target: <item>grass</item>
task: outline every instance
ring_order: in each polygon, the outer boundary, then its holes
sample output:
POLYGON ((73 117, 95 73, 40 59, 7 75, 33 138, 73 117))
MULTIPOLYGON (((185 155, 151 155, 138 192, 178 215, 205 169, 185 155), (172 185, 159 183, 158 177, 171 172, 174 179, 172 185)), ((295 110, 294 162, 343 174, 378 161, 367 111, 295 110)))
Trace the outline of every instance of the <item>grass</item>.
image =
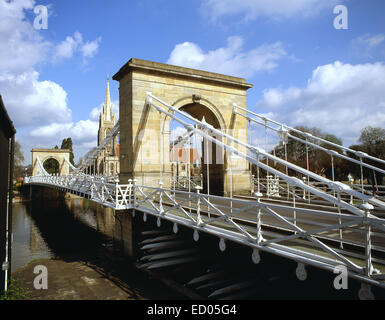
POLYGON ((20 279, 14 278, 10 278, 8 281, 8 289, 7 291, 0 294, 0 300, 24 300, 28 298, 28 289, 26 289, 22 287, 20 279))

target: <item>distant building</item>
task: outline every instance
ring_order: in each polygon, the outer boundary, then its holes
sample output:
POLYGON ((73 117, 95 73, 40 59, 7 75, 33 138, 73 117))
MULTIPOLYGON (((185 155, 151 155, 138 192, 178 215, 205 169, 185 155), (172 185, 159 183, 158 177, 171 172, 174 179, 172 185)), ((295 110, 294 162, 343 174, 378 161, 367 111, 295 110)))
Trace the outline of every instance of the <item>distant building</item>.
POLYGON ((188 164, 190 164, 190 176, 198 176, 200 173, 200 163, 201 159, 198 151, 196 148, 182 147, 175 147, 171 146, 170 154, 171 168, 172 172, 172 176, 188 176, 188 164))
MULTIPOLYGON (((111 144, 99 155, 96 161, 97 165, 96 173, 104 175, 114 175, 120 173, 119 150, 118 137, 116 136, 113 140, 111 144)), ((113 111, 110 95, 109 83, 109 79, 107 79, 107 85, 105 101, 99 118, 98 143, 98 147, 111 130, 116 124, 116 117, 113 111)))

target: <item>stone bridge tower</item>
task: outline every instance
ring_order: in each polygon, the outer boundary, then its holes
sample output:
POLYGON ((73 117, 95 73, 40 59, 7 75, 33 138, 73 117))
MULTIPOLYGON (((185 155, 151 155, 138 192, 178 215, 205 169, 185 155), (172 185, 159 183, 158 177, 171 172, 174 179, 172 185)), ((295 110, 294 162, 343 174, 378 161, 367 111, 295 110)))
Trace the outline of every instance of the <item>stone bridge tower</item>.
POLYGON ((58 164, 59 171, 59 175, 68 175, 70 170, 68 163, 70 158, 70 150, 66 149, 31 149, 32 157, 32 176, 42 175, 42 171, 38 163, 37 157, 39 158, 42 165, 44 166, 45 161, 52 159, 56 160, 58 164))
MULTIPOLYGON (((253 86, 246 83, 244 79, 235 77, 148 61, 133 58, 123 66, 113 79, 119 81, 120 107, 120 183, 126 183, 129 178, 136 178, 140 184, 157 186, 161 178, 165 188, 170 186, 171 167, 170 158, 170 119, 161 114, 153 108, 145 105, 146 93, 150 92, 167 103, 199 120, 205 119, 207 123, 224 132, 233 135, 240 140, 247 143, 247 121, 242 117, 236 117, 233 112, 233 103, 246 108, 247 96, 246 91, 253 86)), ((209 173, 210 177, 210 194, 227 195, 230 189, 229 166, 231 161, 224 151, 223 161, 213 150, 209 173)), ((250 181, 250 175, 249 166, 246 160, 232 157, 231 162, 233 190, 249 189, 250 181)))

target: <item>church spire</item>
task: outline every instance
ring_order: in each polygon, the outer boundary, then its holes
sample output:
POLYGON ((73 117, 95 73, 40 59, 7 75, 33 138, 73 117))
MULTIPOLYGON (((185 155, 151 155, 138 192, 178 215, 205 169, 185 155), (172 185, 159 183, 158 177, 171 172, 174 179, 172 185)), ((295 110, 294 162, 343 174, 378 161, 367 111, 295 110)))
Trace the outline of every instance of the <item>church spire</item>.
POLYGON ((106 92, 105 103, 106 105, 110 105, 111 104, 110 95, 109 80, 109 75, 107 78, 107 87, 106 92))
POLYGON ((103 118, 108 121, 112 120, 113 115, 112 111, 112 107, 110 95, 109 81, 109 77, 107 77, 107 86, 106 91, 105 102, 103 108, 103 118))

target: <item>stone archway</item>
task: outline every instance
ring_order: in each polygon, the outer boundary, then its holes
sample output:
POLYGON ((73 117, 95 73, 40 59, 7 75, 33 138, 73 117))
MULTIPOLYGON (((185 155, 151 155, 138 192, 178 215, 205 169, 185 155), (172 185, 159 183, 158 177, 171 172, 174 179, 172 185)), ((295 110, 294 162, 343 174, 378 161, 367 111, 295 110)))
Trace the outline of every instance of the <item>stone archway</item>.
MULTIPOLYGON (((120 183, 126 183, 129 178, 136 178, 139 184, 157 186, 161 179, 164 187, 170 187, 171 175, 170 148, 170 131, 163 128, 169 128, 169 120, 152 107, 145 105, 147 91, 176 108, 181 108, 195 114, 194 108, 199 104, 207 108, 211 114, 206 109, 209 118, 216 118, 217 123, 222 131, 234 136, 243 142, 247 144, 247 121, 242 117, 236 117, 233 111, 233 103, 246 108, 247 90, 253 86, 246 83, 245 79, 198 70, 142 60, 133 58, 127 64, 123 66, 113 79, 119 81, 120 135, 120 183)), ((249 189, 250 181, 249 167, 247 161, 241 158, 232 160, 233 178, 229 180, 228 165, 226 158, 222 168, 224 195, 228 194, 230 190, 249 189)))
POLYGON ((43 162, 42 163, 43 166, 46 171, 50 174, 59 174, 60 170, 60 166, 59 161, 52 157, 49 157, 43 162))
MULTIPOLYGON (((201 165, 200 169, 203 179, 203 188, 202 192, 217 195, 223 195, 225 190, 225 163, 224 159, 225 153, 222 147, 218 146, 207 139, 202 139, 200 147, 201 151, 201 165)), ((216 129, 224 131, 223 124, 221 125, 220 121, 211 109, 204 105, 198 102, 191 102, 177 109, 185 112, 201 122, 203 120, 216 129)), ((222 141, 221 137, 214 137, 220 141, 222 141)))
POLYGON ((32 175, 34 176, 42 174, 42 171, 38 163, 37 158, 39 158, 42 165, 49 159, 53 159, 58 162, 59 166, 58 175, 69 175, 69 166, 66 160, 70 160, 70 150, 64 149, 32 149, 32 175))
MULTIPOLYGON (((190 106, 195 104, 200 105, 204 107, 210 111, 212 115, 209 117, 215 118, 215 120, 218 124, 218 127, 215 127, 227 133, 227 127, 226 122, 221 111, 211 101, 206 98, 193 94, 194 95, 185 96, 172 103, 172 106, 180 110, 186 106, 190 106)), ((199 116, 199 110, 196 110, 196 112, 190 115, 195 115, 199 116)), ((196 117, 199 121, 201 119, 196 117)), ((191 110, 191 106, 189 109, 191 110)))

